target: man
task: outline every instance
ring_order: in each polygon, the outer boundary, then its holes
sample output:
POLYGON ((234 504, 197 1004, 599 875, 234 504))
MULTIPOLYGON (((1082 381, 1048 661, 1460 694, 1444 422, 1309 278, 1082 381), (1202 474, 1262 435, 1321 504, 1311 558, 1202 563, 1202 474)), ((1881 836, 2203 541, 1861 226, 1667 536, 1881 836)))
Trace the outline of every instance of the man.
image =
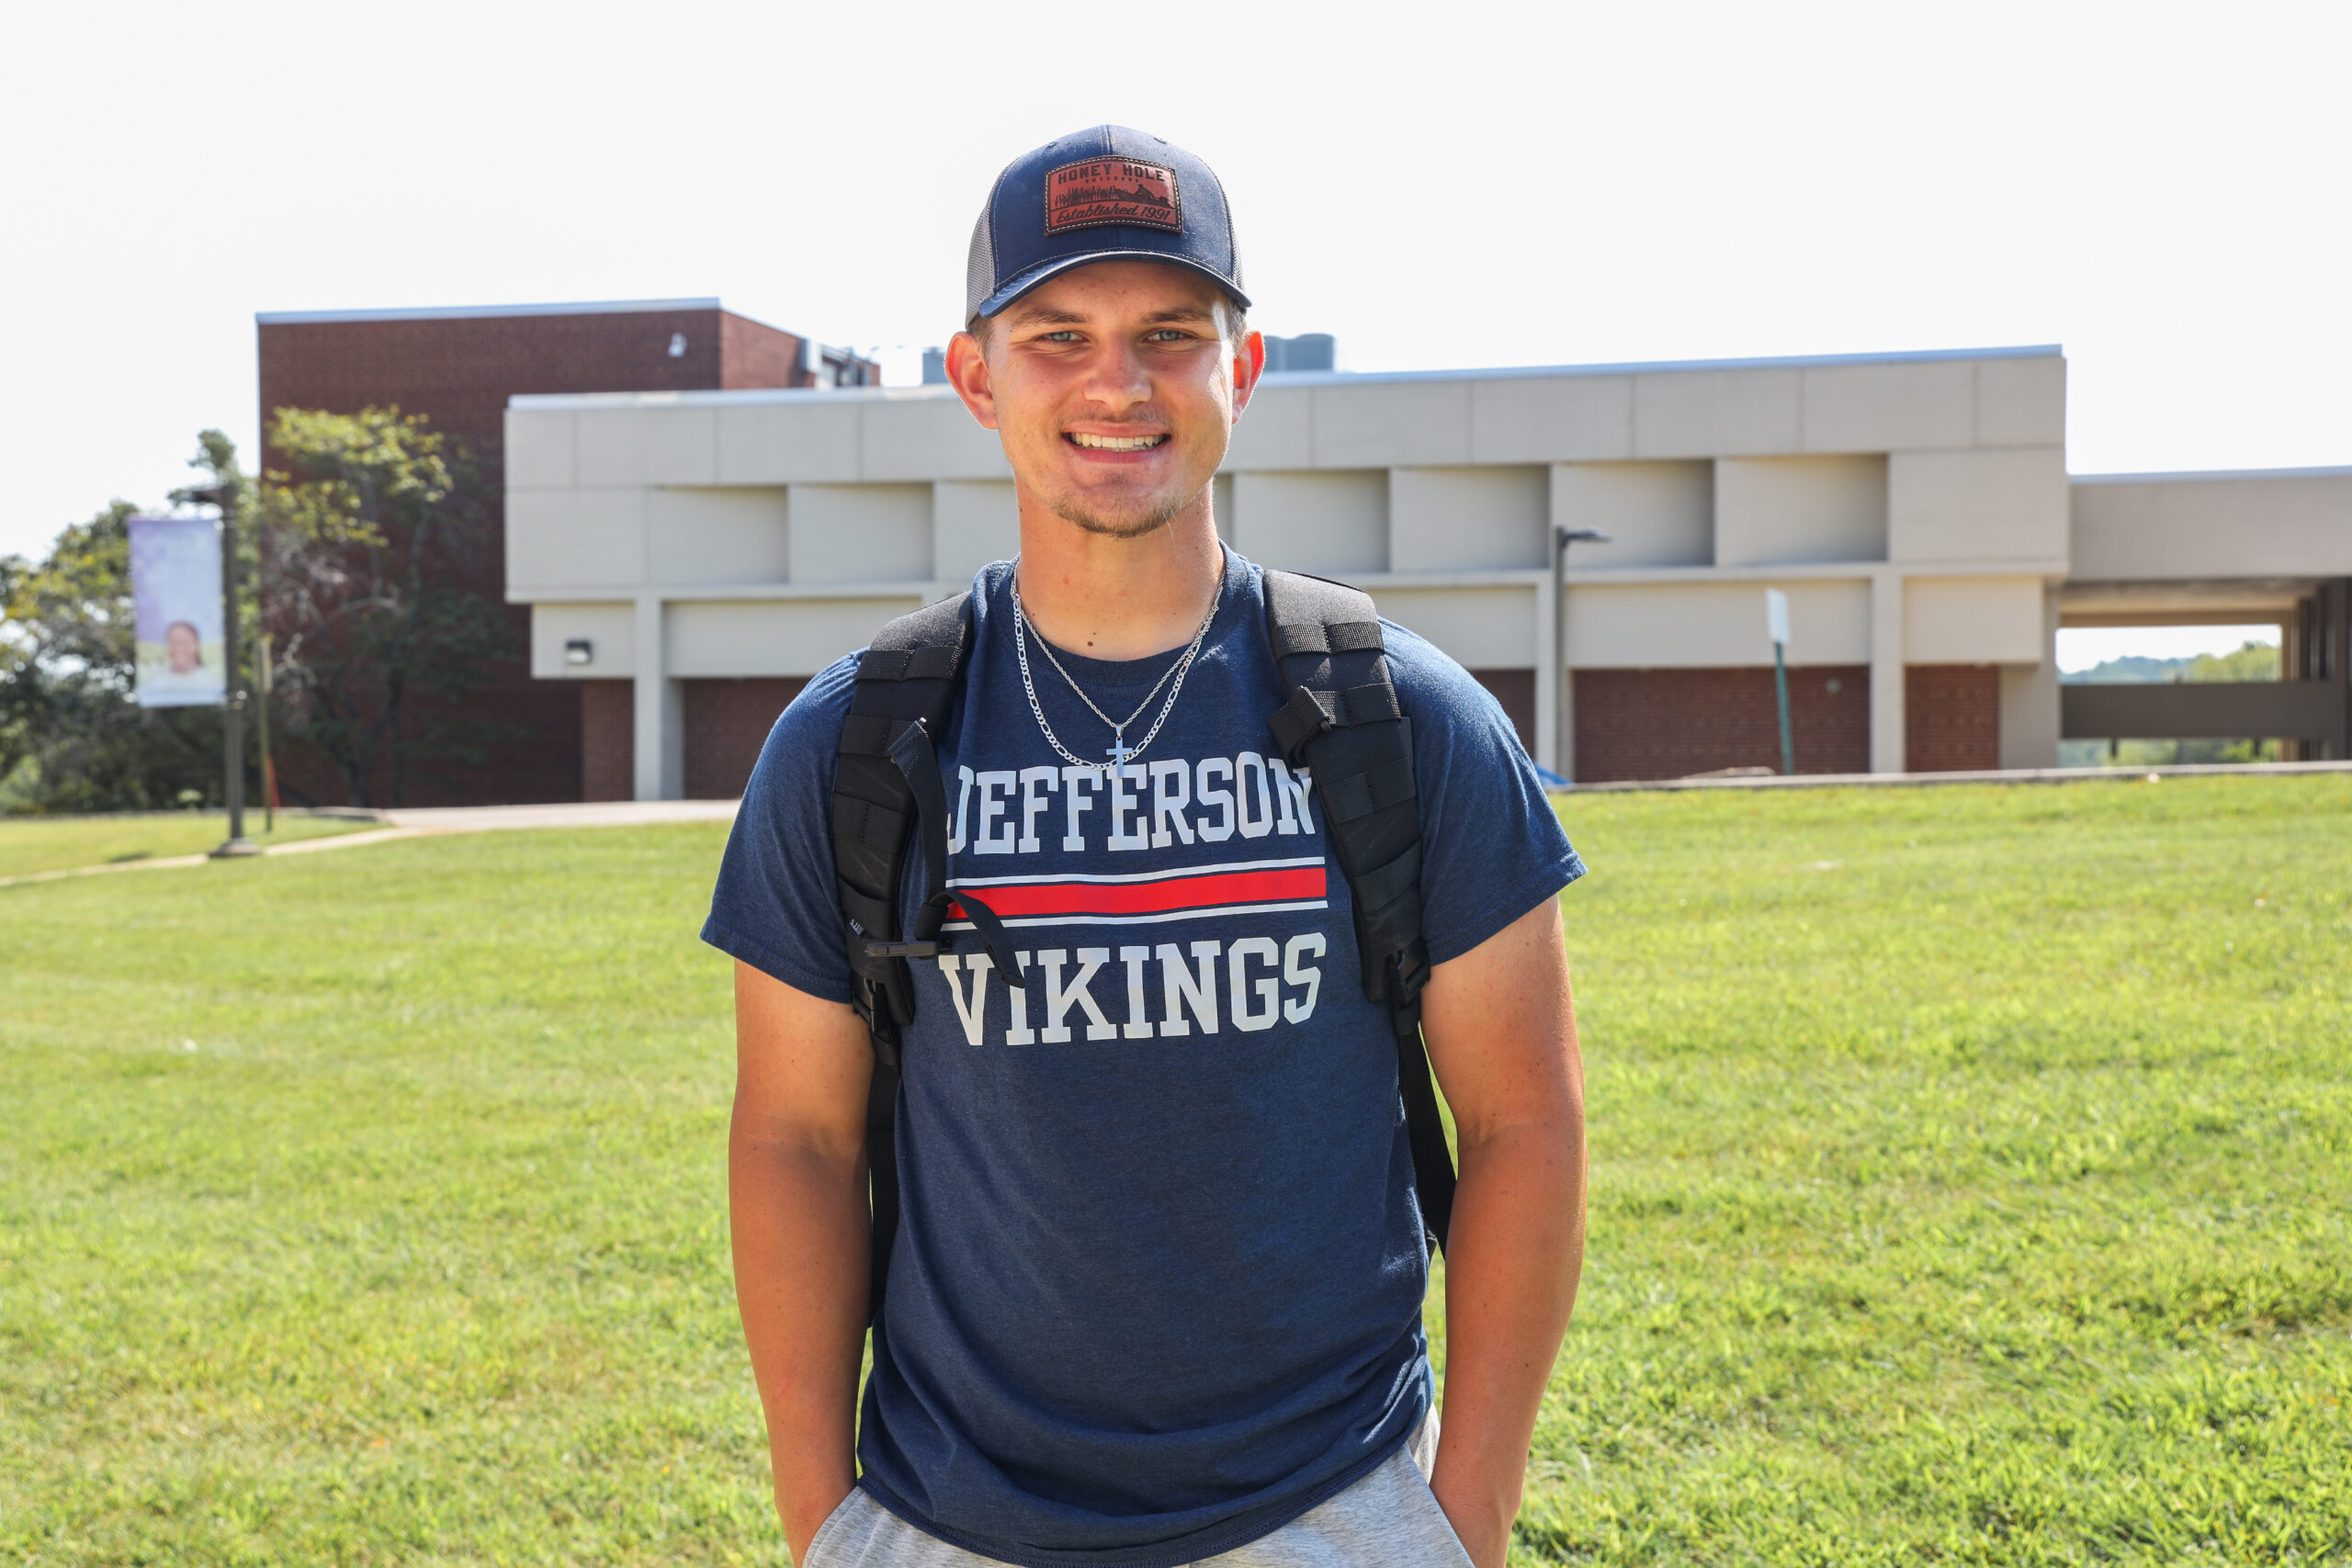
MULTIPOLYGON (((1106 126, 1035 150, 999 176, 977 229, 949 378, 976 420, 999 433, 1016 479, 1022 556, 978 574, 955 716, 933 739, 951 812, 945 877, 962 894, 935 954, 913 958, 894 1162, 902 1196, 862 1413, 856 1396, 868 1304, 867 1098, 876 1051, 853 1000, 829 810, 857 660, 821 673, 779 719, 747 788, 704 937, 736 958, 740 1073, 729 1158, 737 1292, 770 1434, 777 1505, 797 1562, 824 1568, 969 1564, 1501 1565, 1534 1421, 1577 1289, 1584 1226, 1581 1081, 1555 894, 1582 872, 1498 705, 1455 663, 1400 627, 1381 627, 1419 789, 1427 1051, 1456 1122, 1460 1177, 1446 1242, 1448 1360, 1441 1437, 1419 1318, 1429 1267, 1387 1005, 1363 994, 1349 884, 1331 857, 1329 811, 1268 734, 1283 695, 1267 631, 1264 574, 1218 541, 1210 483, 1261 372, 1221 187, 1204 164, 1155 137, 1106 126), (985 943, 968 903, 1010 921, 985 943)), ((909 850, 900 908, 921 904, 930 870, 909 850)))

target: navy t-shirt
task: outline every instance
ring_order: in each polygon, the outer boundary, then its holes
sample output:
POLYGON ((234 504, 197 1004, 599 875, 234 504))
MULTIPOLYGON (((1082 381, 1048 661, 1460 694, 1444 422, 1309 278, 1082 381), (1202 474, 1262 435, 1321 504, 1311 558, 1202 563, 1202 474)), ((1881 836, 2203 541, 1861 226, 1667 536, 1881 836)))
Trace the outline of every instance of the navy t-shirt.
MULTIPOLYGON (((917 1016, 906 1033, 897 1143, 902 1208, 858 1437, 862 1487, 909 1524, 982 1555, 1024 1565, 1187 1563, 1264 1536, 1346 1486, 1399 1447, 1432 1397, 1419 1314, 1428 1273, 1385 1007, 1364 998, 1348 890, 1306 776, 1283 765, 1267 724, 1282 695, 1265 631, 1261 571, 1228 550, 1219 604, 1201 652, 1158 739, 1115 774, 1069 766, 1042 734, 1019 677, 1006 562, 979 572, 964 694, 938 752, 953 810, 949 880, 988 898, 1037 977, 1034 998, 1007 987, 967 921, 949 919, 954 953, 913 964, 917 1016)), ((1384 622, 1392 677, 1413 726, 1423 838, 1424 929, 1433 964, 1467 953, 1583 873, 1506 717, 1484 688, 1421 637, 1384 622)), ((839 1002, 852 997, 830 846, 831 786, 856 662, 851 657, 815 678, 778 720, 753 771, 726 853, 704 940, 789 986, 839 1002)), ((1102 758, 1113 738, 1031 643, 1035 691, 1056 734, 1080 758, 1102 758)), ((1062 663, 1108 713, 1124 717, 1179 654, 1114 663, 1061 652, 1062 663)), ((901 909, 921 902, 921 841, 908 853, 901 909)), ((1159 699, 1125 736, 1137 743, 1159 699)))

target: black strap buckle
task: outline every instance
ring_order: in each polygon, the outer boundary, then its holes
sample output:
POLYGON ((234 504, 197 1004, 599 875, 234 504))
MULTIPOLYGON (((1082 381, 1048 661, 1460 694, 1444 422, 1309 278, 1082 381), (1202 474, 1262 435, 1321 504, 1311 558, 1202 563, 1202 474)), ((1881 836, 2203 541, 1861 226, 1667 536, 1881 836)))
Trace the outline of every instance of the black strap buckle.
POLYGON ((941 944, 932 941, 912 941, 890 942, 869 940, 863 950, 870 957, 879 959, 934 959, 941 951, 941 944))

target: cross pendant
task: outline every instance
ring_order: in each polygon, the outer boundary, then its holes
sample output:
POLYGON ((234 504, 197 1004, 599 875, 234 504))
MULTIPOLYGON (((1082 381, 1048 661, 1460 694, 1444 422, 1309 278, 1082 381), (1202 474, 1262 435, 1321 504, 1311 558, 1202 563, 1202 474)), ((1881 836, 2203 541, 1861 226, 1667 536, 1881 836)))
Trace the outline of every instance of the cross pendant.
POLYGON ((1105 755, 1113 760, 1114 765, 1124 765, 1134 753, 1132 750, 1125 747, 1124 740, 1124 727, 1116 727, 1114 730, 1114 744, 1106 750, 1105 755))

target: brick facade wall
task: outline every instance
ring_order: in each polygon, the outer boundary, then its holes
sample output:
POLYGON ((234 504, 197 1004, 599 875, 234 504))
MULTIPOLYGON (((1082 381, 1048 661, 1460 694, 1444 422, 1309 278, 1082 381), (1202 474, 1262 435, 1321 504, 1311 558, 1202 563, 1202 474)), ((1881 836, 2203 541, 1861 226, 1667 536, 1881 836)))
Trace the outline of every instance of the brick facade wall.
MULTIPOLYGON (((1581 670, 1573 673, 1576 779, 1582 783, 1668 779, 1735 767, 1779 768, 1781 758, 1773 671, 1767 668, 1581 670)), ((1870 700, 1868 666, 1797 667, 1788 671, 1794 760, 1798 773, 1860 773, 1870 769, 1870 700)))
POLYGON ((286 405, 344 412, 389 403, 430 415, 435 427, 460 438, 487 458, 503 449, 503 415, 510 396, 531 393, 670 390, 807 385, 809 378, 798 369, 801 339, 717 309, 580 314, 263 323, 257 328, 262 412, 286 405), (668 352, 673 333, 685 336, 685 353, 673 358, 668 352))
POLYGON ((779 715, 808 683, 805 678, 690 679, 683 682, 684 795, 688 799, 723 799, 740 797, 764 741, 779 715))
POLYGON ((580 689, 582 801, 621 801, 634 798, 634 681, 624 680, 592 680, 576 682, 580 689))
POLYGON ((1998 668, 1991 665, 1912 665, 1905 669, 1905 771, 1916 772, 1989 770, 2000 767, 1998 668))
POLYGON ((803 339, 728 312, 720 312, 718 327, 720 349, 719 387, 729 389, 804 387, 813 384, 813 377, 801 368, 803 339))
POLYGON ((1535 713, 1535 671, 1532 668, 1473 670, 1468 672, 1496 697, 1515 728, 1523 750, 1532 755, 1534 744, 1535 713))
MULTIPOLYGON (((706 309, 600 313, 262 323, 257 328, 260 400, 264 426, 276 407, 300 407, 350 413, 368 406, 397 405, 467 445, 479 460, 491 527, 477 558, 462 575, 465 587, 504 603, 503 416, 509 396, 526 393, 709 389, 808 385, 799 338, 723 310, 706 309), (674 358, 669 352, 673 334, 684 335, 684 351, 674 358)), ((511 656, 494 662, 491 687, 462 704, 461 716, 495 725, 503 733, 481 765, 422 764, 411 770, 402 804, 435 805, 627 798, 628 772, 619 796, 599 795, 611 779, 590 780, 583 770, 609 750, 610 715, 605 740, 590 741, 582 693, 596 682, 532 680, 527 670, 528 606, 504 606, 511 656)), ((289 798, 340 803, 347 789, 323 759, 288 746, 278 758, 289 798)), ((389 803, 389 770, 379 770, 372 804, 389 803)))
MULTIPOLYGON (((1728 767, 1779 767, 1777 709, 1769 669, 1578 671, 1574 677, 1578 778, 1585 782, 1673 778, 1728 767)), ((739 797, 775 718, 808 682, 800 678, 695 679, 683 682, 684 785, 687 799, 739 797)), ((1924 772, 1998 767, 1998 671, 1992 666, 1915 666, 1906 671, 1906 769, 1924 772)), ((1792 736, 1800 773, 1869 772, 1869 671, 1866 666, 1798 668, 1789 671, 1792 736)), ((633 796, 634 698, 629 681, 580 681, 582 799, 620 801, 633 796)), ((1534 720, 1534 672, 1531 670, 1482 670, 1470 672, 1496 696, 1531 752, 1534 720)))

